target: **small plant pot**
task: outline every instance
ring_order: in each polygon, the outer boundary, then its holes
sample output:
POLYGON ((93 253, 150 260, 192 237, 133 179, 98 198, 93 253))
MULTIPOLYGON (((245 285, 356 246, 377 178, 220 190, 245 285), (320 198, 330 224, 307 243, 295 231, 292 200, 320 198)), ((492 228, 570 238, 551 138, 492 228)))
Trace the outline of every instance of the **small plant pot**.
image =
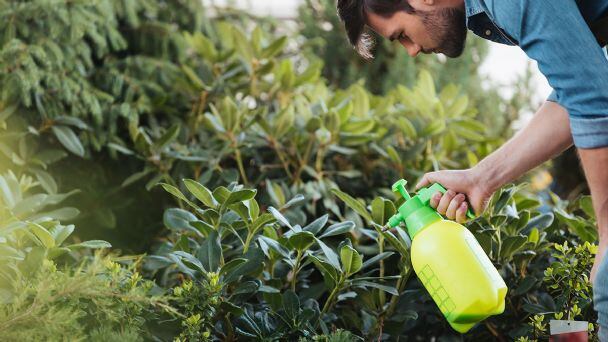
POLYGON ((589 325, 587 321, 558 320, 550 320, 550 342, 588 342, 588 327, 589 325))

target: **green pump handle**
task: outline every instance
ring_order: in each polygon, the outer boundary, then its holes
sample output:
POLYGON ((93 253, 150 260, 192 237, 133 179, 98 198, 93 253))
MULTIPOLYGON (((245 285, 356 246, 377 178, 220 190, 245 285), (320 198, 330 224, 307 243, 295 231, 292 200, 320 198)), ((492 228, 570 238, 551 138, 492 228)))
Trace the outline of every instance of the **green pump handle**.
MULTIPOLYGON (((418 191, 416 196, 419 198, 423 205, 429 205, 431 197, 437 192, 441 192, 444 195, 447 191, 441 184, 437 183, 433 183, 430 187, 422 188, 418 191)), ((407 181, 402 179, 393 184, 392 188, 393 192, 398 192, 407 201, 411 199, 411 197, 405 188, 407 181)), ((398 221, 402 220, 398 212, 393 219, 389 220, 389 226, 394 226, 398 225, 398 221)), ((475 215, 471 209, 468 209, 466 215, 470 219, 474 219, 475 215)))

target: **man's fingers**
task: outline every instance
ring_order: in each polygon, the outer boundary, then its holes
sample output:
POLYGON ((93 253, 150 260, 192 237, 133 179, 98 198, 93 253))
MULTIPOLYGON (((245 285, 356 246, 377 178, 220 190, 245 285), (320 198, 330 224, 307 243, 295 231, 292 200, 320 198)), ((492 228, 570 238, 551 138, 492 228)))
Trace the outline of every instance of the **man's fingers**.
POLYGON ((440 214, 445 215, 445 214, 450 203, 456 194, 453 190, 448 190, 442 197, 436 209, 440 214))
POLYGON ((466 202, 462 202, 456 211, 456 222, 461 223, 465 223, 467 219, 466 217, 466 213, 468 208, 468 206, 466 202))
POLYGON ((449 205, 446 211, 446 218, 454 220, 456 217, 456 211, 464 200, 465 200, 465 196, 462 194, 457 194, 452 200, 449 205))
POLYGON ((437 208, 438 204, 442 197, 442 193, 441 192, 437 192, 431 197, 430 202, 430 204, 432 208, 437 208))

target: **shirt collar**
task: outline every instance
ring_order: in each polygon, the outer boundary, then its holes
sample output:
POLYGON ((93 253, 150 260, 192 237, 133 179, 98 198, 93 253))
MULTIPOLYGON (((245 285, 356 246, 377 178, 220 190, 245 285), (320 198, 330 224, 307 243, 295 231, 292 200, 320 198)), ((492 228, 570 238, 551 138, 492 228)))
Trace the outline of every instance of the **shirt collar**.
POLYGON ((475 15, 480 13, 484 11, 484 8, 481 2, 481 0, 464 0, 465 6, 465 13, 467 17, 467 18, 475 15))

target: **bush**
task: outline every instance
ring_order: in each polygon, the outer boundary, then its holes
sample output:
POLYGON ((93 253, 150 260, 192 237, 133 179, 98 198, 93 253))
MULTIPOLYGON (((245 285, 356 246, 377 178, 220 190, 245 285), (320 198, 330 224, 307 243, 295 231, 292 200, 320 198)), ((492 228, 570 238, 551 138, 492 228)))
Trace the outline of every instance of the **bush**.
MULTIPOLYGON (((20 299, 2 308, 7 329, 23 311, 35 306, 46 323, 44 330, 14 329, 15 338, 61 336, 60 328, 83 338, 114 339, 154 338, 160 340, 266 339, 311 340, 441 338, 455 335, 410 270, 408 237, 402 229, 383 233, 381 228, 396 206, 387 185, 402 177, 413 181, 430 169, 471 167, 501 143, 503 134, 486 128, 484 117, 458 86, 435 81, 429 71, 418 70, 415 84, 388 89, 384 95, 373 95, 360 82, 338 89, 321 76, 323 63, 298 53, 305 47, 277 34, 269 23, 256 24, 241 12, 206 19, 199 2, 99 1, 92 3, 61 1, 51 4, 35 1, 1 3, 0 116, 0 178, 2 226, 3 297, 20 299), (108 243, 90 239, 104 239, 127 252, 149 252, 141 266, 133 257, 90 258, 87 247, 107 247, 108 243), (66 301, 58 301, 52 294, 58 287, 75 287, 66 301), (46 315, 59 311, 71 319, 57 326, 46 315), (24 267, 37 269, 25 283, 24 267), (78 235, 68 239, 74 223, 79 225, 78 235), (107 314, 90 307, 97 299, 107 314), (46 298, 43 307, 36 307, 35 297, 46 298), (124 260, 124 267, 107 260, 124 260), (134 319, 115 321, 126 315, 134 319), (13 297, 24 292, 30 297, 13 297)), ((582 286, 568 301, 544 279, 547 268, 567 270, 572 255, 559 259, 561 267, 552 266, 551 246, 555 243, 581 246, 596 239, 588 196, 571 203, 521 184, 507 187, 495 194, 488 212, 468 225, 510 286, 505 314, 485 321, 465 336, 475 341, 538 335, 528 323, 530 315, 570 313, 576 317, 593 320, 585 278, 576 279, 582 286)), ((581 249, 574 254, 586 260, 588 253, 581 249)), ((576 272, 586 272, 587 264, 579 264, 576 272)))

